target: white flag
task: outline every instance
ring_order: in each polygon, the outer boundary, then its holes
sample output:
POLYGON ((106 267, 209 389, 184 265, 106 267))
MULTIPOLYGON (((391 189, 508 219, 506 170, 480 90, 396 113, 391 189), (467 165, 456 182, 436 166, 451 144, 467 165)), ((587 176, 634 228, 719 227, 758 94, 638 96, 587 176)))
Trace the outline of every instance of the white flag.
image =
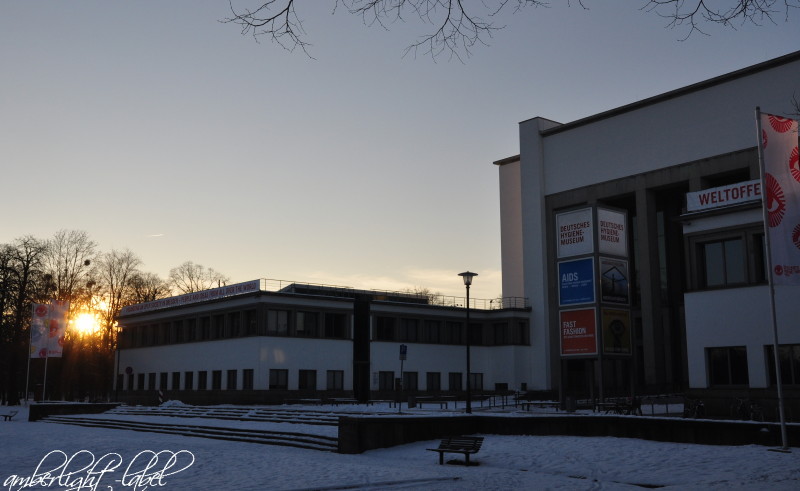
POLYGON ((770 243, 772 281, 774 285, 800 285, 800 165, 798 149, 798 121, 761 112, 761 145, 763 152, 764 180, 761 187, 766 191, 763 195, 767 212, 767 222, 766 227, 770 243))
POLYGON ((48 335, 49 313, 49 305, 45 304, 33 304, 33 310, 30 328, 30 358, 47 358, 48 352, 48 335))

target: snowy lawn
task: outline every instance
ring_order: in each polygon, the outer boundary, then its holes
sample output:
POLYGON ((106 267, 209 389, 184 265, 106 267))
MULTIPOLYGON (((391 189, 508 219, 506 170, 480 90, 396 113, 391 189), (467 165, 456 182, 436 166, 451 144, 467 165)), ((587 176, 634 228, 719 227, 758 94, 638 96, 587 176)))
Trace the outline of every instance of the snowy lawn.
MULTIPOLYGON (((319 489, 522 490, 545 489, 592 490, 639 489, 654 487, 685 490, 732 489, 761 490, 800 490, 800 449, 788 454, 772 452, 761 446, 727 447, 666 443, 614 438, 551 437, 486 435, 481 452, 472 457, 478 466, 438 465, 438 454, 424 450, 438 445, 436 440, 371 451, 358 455, 343 455, 319 451, 160 434, 74 426, 26 421, 26 408, 20 408, 20 413, 12 422, 0 422, 0 489, 144 490, 147 484, 153 489, 176 490, 270 490, 319 489), (46 454, 59 449, 66 457, 77 455, 67 469, 77 470, 87 465, 92 456, 98 462, 95 472, 114 461, 111 454, 119 454, 119 467, 89 482, 87 471, 77 472, 71 477, 71 484, 62 486, 55 480, 40 480, 37 486, 24 488, 24 479, 57 467, 63 462, 53 455, 37 469, 46 454), (150 481, 134 473, 149 457, 141 451, 185 450, 169 473, 194 461, 187 469, 159 480, 155 468, 150 471, 150 481)), ((459 454, 444 458, 464 460, 459 454)), ((275 425, 257 427, 274 429, 275 425)))

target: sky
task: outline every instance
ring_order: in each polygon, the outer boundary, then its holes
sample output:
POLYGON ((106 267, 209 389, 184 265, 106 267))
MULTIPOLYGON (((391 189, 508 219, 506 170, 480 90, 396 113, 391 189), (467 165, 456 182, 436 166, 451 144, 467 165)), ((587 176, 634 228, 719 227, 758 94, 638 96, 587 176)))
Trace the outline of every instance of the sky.
MULTIPOLYGON (((461 271, 478 272, 470 293, 475 299, 501 296, 500 226, 497 160, 519 153, 518 122, 539 116, 565 123, 800 50, 800 12, 780 13, 761 25, 705 26, 706 35, 666 27, 667 20, 641 8, 645 0, 584 1, 585 9, 574 2, 553 1, 550 8, 508 9, 492 21, 504 28, 462 61, 403 54, 406 47, 429 28, 410 16, 386 30, 333 8, 335 1, 300 1, 296 7, 308 37, 310 56, 241 34, 237 26, 220 22, 229 14, 228 2, 212 0, 113 2, 80 0, 71 2, 0 2, 0 206, 3 211, 0 244, 29 234, 45 240, 61 229, 85 230, 103 251, 129 248, 142 259, 142 269, 167 277, 170 269, 188 260, 217 270, 236 282, 265 278, 388 290, 422 287, 447 295, 464 296, 461 271)), ((233 6, 252 6, 259 2, 233 0, 233 6)))

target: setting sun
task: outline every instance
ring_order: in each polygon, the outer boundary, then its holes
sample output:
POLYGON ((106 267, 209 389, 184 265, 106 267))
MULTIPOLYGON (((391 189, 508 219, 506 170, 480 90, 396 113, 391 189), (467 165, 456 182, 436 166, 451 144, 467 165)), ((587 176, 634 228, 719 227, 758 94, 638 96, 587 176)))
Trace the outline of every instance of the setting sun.
POLYGON ((99 325, 96 318, 92 314, 86 313, 81 313, 73 320, 73 326, 79 335, 89 335, 93 334, 99 330, 99 325))

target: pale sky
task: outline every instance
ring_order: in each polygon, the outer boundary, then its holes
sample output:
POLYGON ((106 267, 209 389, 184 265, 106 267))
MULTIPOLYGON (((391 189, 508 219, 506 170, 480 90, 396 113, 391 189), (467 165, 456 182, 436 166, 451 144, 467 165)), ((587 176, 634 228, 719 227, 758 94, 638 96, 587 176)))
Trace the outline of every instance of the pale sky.
MULTIPOLYGON (((141 257, 144 269, 166 277, 171 268, 190 260, 226 274, 234 282, 265 278, 391 290, 420 286, 452 296, 465 294, 459 271, 478 272, 470 294, 477 299, 501 295, 498 172, 492 162, 519 153, 518 123, 538 115, 564 123, 800 50, 800 11, 791 12, 788 24, 781 13, 762 26, 707 27, 708 36, 665 28, 666 20, 640 9, 645 0, 584 0, 587 10, 555 0, 551 8, 530 8, 494 21, 508 26, 463 63, 403 55, 403 50, 426 28, 412 17, 388 30, 367 26, 341 9, 332 15, 333 0, 299 0, 298 7, 314 59, 241 34, 236 26, 217 22, 229 13, 228 1, 136 1, 0 2, 0 158, 2 173, 0 244, 28 234, 47 240, 59 229, 86 230, 103 251, 128 248, 141 257)), ((235 6, 259 3, 233 0, 235 6)))

